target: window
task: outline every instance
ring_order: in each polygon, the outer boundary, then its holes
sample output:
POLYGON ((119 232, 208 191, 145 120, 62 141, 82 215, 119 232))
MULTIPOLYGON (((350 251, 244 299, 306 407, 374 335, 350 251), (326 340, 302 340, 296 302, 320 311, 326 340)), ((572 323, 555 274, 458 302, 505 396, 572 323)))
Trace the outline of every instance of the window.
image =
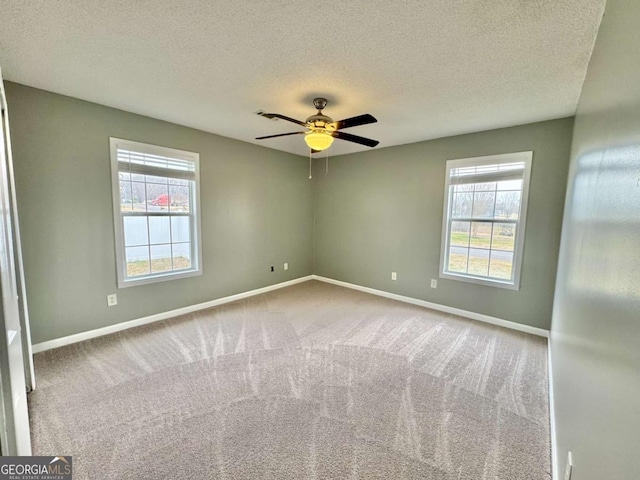
POLYGON ((447 161, 440 273, 440 277, 518 290, 524 239, 526 211, 532 152, 518 153, 447 161))
POLYGON ((201 274, 199 195, 199 154, 112 138, 110 139, 118 283, 119 288, 179 278, 201 274))

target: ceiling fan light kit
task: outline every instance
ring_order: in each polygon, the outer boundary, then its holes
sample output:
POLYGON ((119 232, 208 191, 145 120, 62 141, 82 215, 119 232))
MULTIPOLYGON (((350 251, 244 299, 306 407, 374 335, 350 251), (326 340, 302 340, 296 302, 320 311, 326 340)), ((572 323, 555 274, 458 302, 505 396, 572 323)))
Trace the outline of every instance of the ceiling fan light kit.
POLYGON ((377 119, 369 114, 365 114, 335 122, 332 118, 323 114, 322 111, 327 105, 327 100, 323 98, 315 98, 313 102, 314 106, 318 111, 317 114, 310 116, 304 122, 279 114, 260 111, 256 112, 259 115, 269 119, 282 119, 299 125, 308 129, 305 131, 299 131, 260 137, 256 137, 257 140, 293 135, 305 135, 304 140, 313 153, 325 150, 331 146, 335 138, 367 146, 372 148, 378 145, 378 141, 350 134, 341 131, 339 130, 367 124, 376 123, 377 119))
POLYGON ((306 134, 304 139, 307 145, 313 150, 320 151, 324 150, 328 148, 332 145, 334 139, 331 135, 327 133, 320 129, 316 129, 306 134))

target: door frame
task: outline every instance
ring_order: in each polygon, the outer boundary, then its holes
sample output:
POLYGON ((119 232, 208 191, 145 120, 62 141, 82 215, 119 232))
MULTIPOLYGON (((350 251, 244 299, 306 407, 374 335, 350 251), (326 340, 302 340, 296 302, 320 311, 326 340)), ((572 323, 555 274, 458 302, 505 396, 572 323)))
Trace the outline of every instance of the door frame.
POLYGON ((2 121, 4 125, 6 158, 8 178, 9 197, 13 235, 13 245, 15 269, 16 274, 20 319, 25 370, 25 381, 28 391, 35 390, 36 385, 31 336, 26 290, 18 211, 16 194, 14 169, 9 124, 9 112, 2 76, 2 72, 0 67, 0 108, 2 112, 2 121))
POLYGON ((20 242, 17 220, 17 211, 6 98, 0 69, 0 240, 0 335, 2 335, 0 353, 0 454, 5 455, 31 455, 30 428, 27 403, 27 391, 32 388, 34 379, 28 316, 26 301, 20 242))

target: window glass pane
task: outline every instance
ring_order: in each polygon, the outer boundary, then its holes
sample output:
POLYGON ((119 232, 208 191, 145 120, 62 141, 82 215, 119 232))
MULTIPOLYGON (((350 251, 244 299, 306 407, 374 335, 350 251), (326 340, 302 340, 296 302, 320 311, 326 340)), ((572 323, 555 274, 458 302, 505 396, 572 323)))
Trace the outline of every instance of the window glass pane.
POLYGON ((497 189, 498 191, 503 190, 522 190, 522 186, 523 180, 519 179, 521 180, 511 180, 501 181, 497 183, 497 189))
POLYGON ((470 246, 480 248, 490 248, 491 244, 492 223, 488 222, 471 222, 471 231, 470 246))
POLYGON ((493 235, 491 248, 501 250, 513 251, 514 249, 516 226, 515 224, 495 223, 493 229, 493 235))
POLYGON ((168 181, 169 185, 180 186, 189 186, 190 181, 185 179, 183 179, 169 178, 168 181))
POLYGON ((149 235, 150 243, 152 244, 171 243, 170 218, 166 216, 155 216, 153 217, 149 217, 149 235))
POLYGON ((468 249, 460 247, 451 247, 449 251, 449 264, 447 270, 452 272, 467 273, 467 267, 468 249))
POLYGON ((169 183, 167 177, 161 177, 149 175, 145 175, 145 179, 147 183, 152 183, 165 184, 169 183))
POLYGON ((496 203, 495 216, 496 218, 517 219, 519 214, 521 197, 521 191, 501 191, 496 193, 496 203))
POLYGON ((509 280, 511 278, 513 266, 513 252, 498 251, 492 250, 490 263, 489 276, 491 277, 509 280))
POLYGON ((496 193, 493 191, 477 191, 474 193, 473 210, 473 218, 492 218, 494 214, 494 206, 496 193))
POLYGON ((148 275, 150 272, 149 251, 148 247, 128 247, 125 249, 126 261, 127 277, 133 277, 143 275, 148 275))
POLYGON ((468 247, 469 243, 470 222, 464 222, 454 221, 451 223, 450 240, 450 245, 455 246, 459 246, 468 247))
POLYGON ((455 180, 453 180, 454 186, 453 184, 454 192, 473 192, 474 186, 473 184, 465 184, 457 185, 455 184, 455 180))
POLYGON ((489 260, 490 254, 490 250, 480 249, 475 249, 471 248, 473 249, 469 249, 469 256, 468 273, 473 275, 486 276, 488 275, 489 260))
POLYGON ((190 212, 190 197, 189 193, 190 191, 188 185, 184 186, 179 185, 175 186, 170 184, 169 188, 170 204, 170 211, 181 212, 190 212))
POLYGON ((191 237, 190 232, 190 217, 183 216, 175 217, 175 216, 171 218, 171 234, 173 242, 189 242, 191 237))
POLYGON ((167 211, 169 206, 170 201, 168 189, 168 185, 150 184, 146 184, 148 201, 148 211, 167 211))
POLYGON ((184 269, 191 268, 191 245, 188 243, 180 243, 176 244, 173 244, 173 260, 174 270, 184 269))
POLYGON ((452 210, 451 213, 453 218, 469 218, 471 215, 471 208, 473 200, 473 192, 463 192, 461 193, 454 193, 453 196, 452 210))
POLYGON ((146 189, 144 183, 136 182, 131 182, 132 201, 133 211, 146 211, 146 189))
POLYGON ((171 245, 166 244, 164 245, 153 245, 150 247, 151 255, 151 269, 152 273, 166 272, 172 270, 171 249, 171 245))
POLYGON ((131 184, 129 181, 125 181, 121 180, 119 183, 120 199, 121 211, 132 211, 133 209, 131 189, 131 184))
POLYGON ((488 182, 484 183, 478 183, 474 184, 475 186, 474 190, 475 192, 484 191, 495 191, 496 189, 496 182, 488 182))
POLYGON ((125 246, 134 246, 145 245, 149 244, 148 240, 147 217, 128 216, 124 216, 123 221, 124 230, 125 246))
POLYGON ((145 180, 145 176, 141 174, 132 173, 131 176, 132 181, 141 182, 142 184, 145 180))

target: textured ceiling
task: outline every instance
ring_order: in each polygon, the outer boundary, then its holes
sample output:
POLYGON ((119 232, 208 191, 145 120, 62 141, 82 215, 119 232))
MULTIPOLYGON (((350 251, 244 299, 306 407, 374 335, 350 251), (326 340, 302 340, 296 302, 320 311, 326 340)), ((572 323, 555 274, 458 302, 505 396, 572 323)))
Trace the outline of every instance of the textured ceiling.
MULTIPOLYGON (((396 1, 364 0, 309 2, 300 1, 124 0, 0 0, 0 65, 9 80, 289 152, 309 155, 301 135, 257 142, 254 137, 298 130, 296 125, 283 121, 270 121, 253 114, 258 109, 304 119, 315 112, 310 101, 318 95, 329 99, 325 114, 338 119, 371 112, 380 123, 351 129, 347 132, 380 140, 379 148, 457 134, 572 115, 576 107, 606 0, 414 0, 396 1)), ((333 156, 369 148, 337 140, 330 151, 333 156)))

